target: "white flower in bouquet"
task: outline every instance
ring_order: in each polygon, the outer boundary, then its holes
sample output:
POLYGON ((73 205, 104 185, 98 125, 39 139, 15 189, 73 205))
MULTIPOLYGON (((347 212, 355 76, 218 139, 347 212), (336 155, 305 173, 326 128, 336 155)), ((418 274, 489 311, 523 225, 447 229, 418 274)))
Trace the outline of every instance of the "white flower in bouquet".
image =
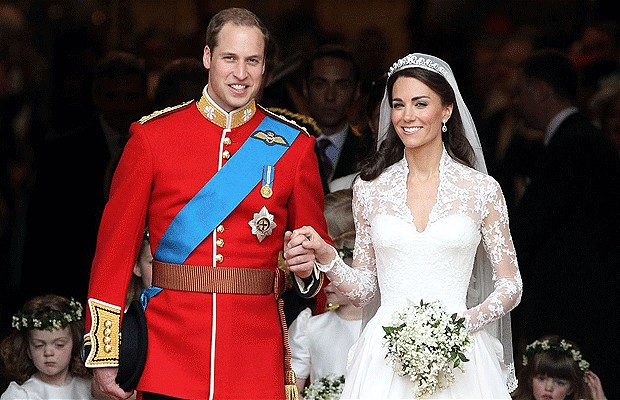
POLYGON ((391 326, 384 326, 384 345, 388 349, 386 357, 391 363, 396 373, 401 376, 407 376, 416 385, 414 397, 427 397, 439 390, 445 389, 455 380, 454 369, 458 368, 464 370, 463 363, 469 361, 465 356, 466 348, 471 342, 471 338, 464 326, 464 318, 458 318, 456 313, 449 315, 438 301, 430 302, 425 302, 421 300, 419 305, 410 304, 403 309, 394 313, 391 326))
POLYGON ((342 392, 344 384, 344 375, 336 375, 332 374, 321 378, 313 382, 307 387, 303 391, 304 400, 339 400, 342 392))

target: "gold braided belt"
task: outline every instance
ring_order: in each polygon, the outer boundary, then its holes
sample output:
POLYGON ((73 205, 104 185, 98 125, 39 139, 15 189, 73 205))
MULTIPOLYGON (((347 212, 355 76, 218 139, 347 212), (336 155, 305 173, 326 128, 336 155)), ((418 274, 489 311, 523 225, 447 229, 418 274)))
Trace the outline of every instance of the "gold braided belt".
POLYGON ((284 288, 284 280, 283 271, 275 268, 272 270, 230 267, 216 268, 205 266, 178 264, 163 262, 153 259, 153 285, 166 289, 211 293, 246 294, 252 294, 256 295, 274 293, 278 298, 284 288))

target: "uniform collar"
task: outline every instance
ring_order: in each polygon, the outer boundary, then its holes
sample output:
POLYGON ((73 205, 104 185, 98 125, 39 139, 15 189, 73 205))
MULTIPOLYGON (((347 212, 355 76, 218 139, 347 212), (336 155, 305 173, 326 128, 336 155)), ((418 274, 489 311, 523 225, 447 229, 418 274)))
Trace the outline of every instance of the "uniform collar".
POLYGON ((242 125, 252 118, 256 111, 256 104, 254 98, 244 106, 230 112, 225 111, 211 99, 207 92, 207 86, 205 86, 201 97, 197 104, 198 109, 204 117, 222 128, 235 128, 242 125))

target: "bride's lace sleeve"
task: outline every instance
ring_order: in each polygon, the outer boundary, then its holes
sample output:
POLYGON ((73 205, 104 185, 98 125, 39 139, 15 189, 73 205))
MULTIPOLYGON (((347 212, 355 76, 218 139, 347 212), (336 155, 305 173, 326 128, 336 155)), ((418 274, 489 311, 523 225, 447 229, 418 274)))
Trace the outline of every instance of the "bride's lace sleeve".
POLYGON ((482 208, 482 224, 481 229, 484 248, 490 262, 489 268, 493 268, 492 276, 494 289, 482 303, 464 312, 466 328, 471 331, 476 331, 505 315, 520 303, 522 291, 522 282, 519 270, 515 251, 509 227, 508 214, 505 201, 499 185, 495 180, 491 180, 488 193, 482 208))
POLYGON ((374 250, 372 244, 370 228, 370 224, 365 216, 369 213, 364 209, 369 203, 363 200, 363 191, 359 185, 355 185, 353 192, 352 207, 356 233, 354 252, 352 267, 349 266, 337 255, 331 267, 326 273, 328 277, 337 288, 351 300, 352 303, 357 306, 363 306, 371 302, 377 290, 377 281, 374 250))

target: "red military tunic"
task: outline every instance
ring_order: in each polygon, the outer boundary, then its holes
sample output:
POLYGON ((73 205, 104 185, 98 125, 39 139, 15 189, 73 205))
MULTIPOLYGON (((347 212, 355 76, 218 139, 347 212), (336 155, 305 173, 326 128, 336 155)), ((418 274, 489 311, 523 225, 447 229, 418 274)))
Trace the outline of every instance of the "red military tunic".
MULTIPOLYGON (((129 279, 139 250, 146 220, 150 234, 151 248, 155 251, 162 236, 175 216, 251 135, 268 113, 253 103, 227 114, 205 95, 198 101, 145 118, 131 126, 131 135, 117 168, 100 227, 89 287, 89 305, 85 340, 94 343, 87 366, 118 366, 118 334, 121 321, 114 316, 124 307, 129 279), (106 320, 107 330, 99 327, 106 320)), ((181 398, 202 399, 269 399, 284 398, 283 336, 275 296, 188 292, 165 289, 150 300, 146 309, 148 332, 148 350, 145 368, 137 387, 139 391, 153 392, 181 398)), ((329 240, 323 212, 323 194, 314 147, 314 138, 301 131, 282 157, 275 163, 271 197, 265 198, 259 193, 262 185, 259 181, 249 194, 189 256, 183 264, 207 266, 273 269, 277 267, 278 253, 282 249, 284 231, 311 224, 324 239, 329 240), (249 223, 264 206, 277 225, 260 242, 249 223)))

